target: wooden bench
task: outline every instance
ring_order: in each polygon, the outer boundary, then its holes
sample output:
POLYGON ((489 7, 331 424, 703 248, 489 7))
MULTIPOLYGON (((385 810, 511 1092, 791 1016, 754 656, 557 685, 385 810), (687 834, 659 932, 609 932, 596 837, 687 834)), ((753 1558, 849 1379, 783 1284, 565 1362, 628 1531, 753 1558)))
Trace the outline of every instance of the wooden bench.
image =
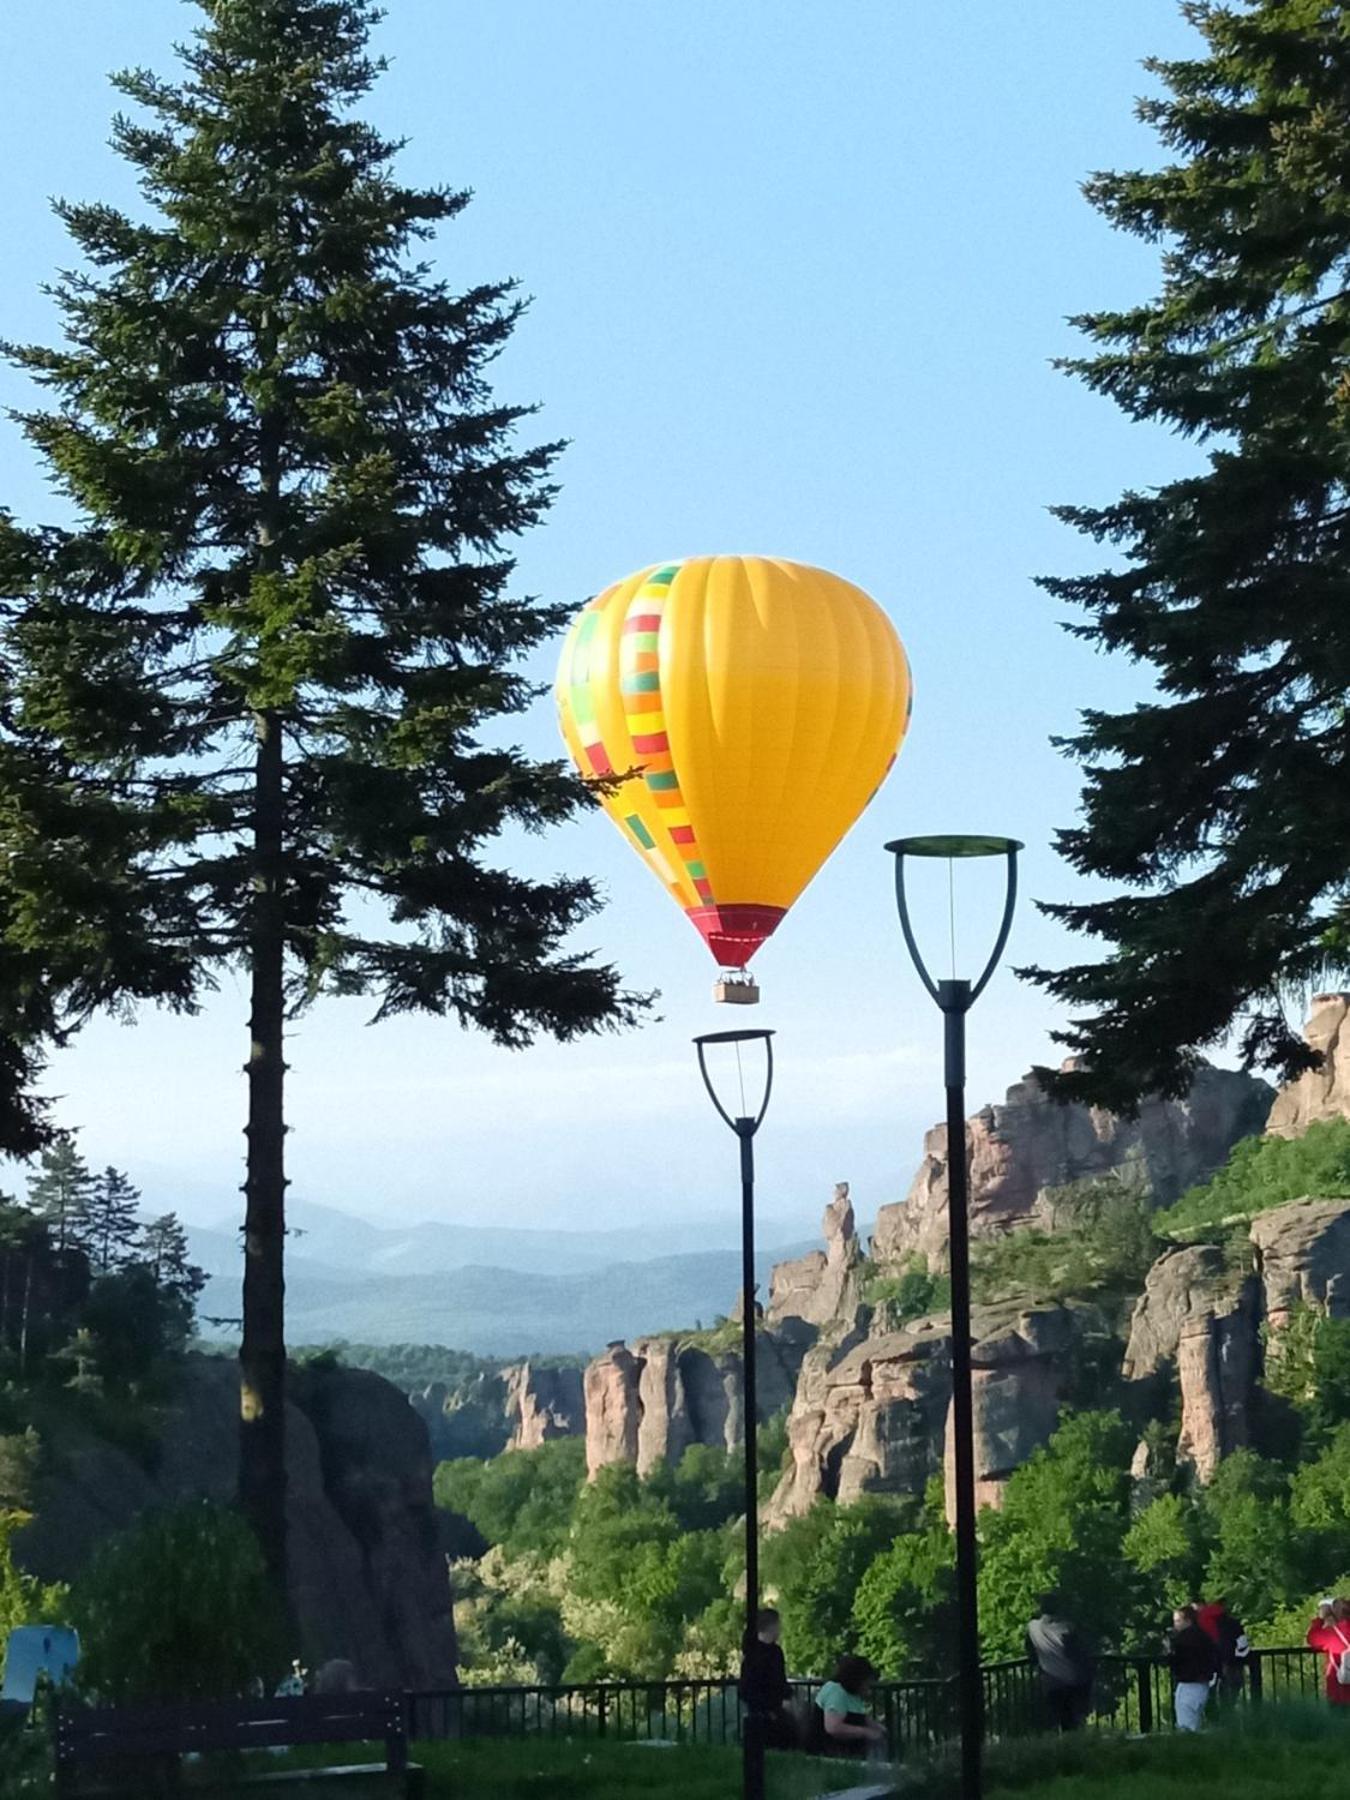
POLYGON ((424 1771, 409 1762, 404 1697, 399 1691, 88 1709, 63 1701, 55 1717, 56 1788, 59 1795, 127 1794, 141 1799, 188 1790, 258 1788, 351 1780, 414 1800, 422 1794, 424 1771), (295 1747, 383 1741, 384 1763, 222 1775, 183 1766, 182 1758, 295 1747))

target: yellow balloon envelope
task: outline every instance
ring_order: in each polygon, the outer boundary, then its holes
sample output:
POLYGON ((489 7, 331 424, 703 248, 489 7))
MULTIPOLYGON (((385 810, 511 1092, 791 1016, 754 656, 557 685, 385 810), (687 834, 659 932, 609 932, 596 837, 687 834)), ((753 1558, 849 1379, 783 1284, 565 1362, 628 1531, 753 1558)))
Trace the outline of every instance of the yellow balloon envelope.
POLYGON ((895 759, 908 723, 913 685, 903 647, 887 616, 859 587, 822 570, 775 558, 722 556, 661 564, 630 576, 592 600, 576 619, 564 644, 556 690, 564 739, 579 770, 588 777, 627 776, 602 796, 605 809, 690 918, 722 967, 743 969, 866 806, 895 759))

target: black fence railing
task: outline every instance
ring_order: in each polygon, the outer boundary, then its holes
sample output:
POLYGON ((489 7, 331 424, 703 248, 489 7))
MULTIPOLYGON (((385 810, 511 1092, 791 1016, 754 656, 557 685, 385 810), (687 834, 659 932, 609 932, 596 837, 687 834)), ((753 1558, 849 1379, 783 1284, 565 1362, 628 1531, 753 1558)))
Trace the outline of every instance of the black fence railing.
MULTIPOLYGON (((729 1744, 739 1739, 740 1709, 733 1680, 690 1679, 659 1682, 606 1682, 550 1686, 501 1686, 413 1692, 408 1696, 410 1735, 416 1739, 538 1735, 729 1744)), ((1164 1657, 1107 1655, 1098 1662, 1088 1726, 1099 1730, 1143 1734, 1174 1729, 1172 1678, 1164 1657)), ((901 1757, 949 1742, 957 1732, 957 1702, 954 1678, 878 1683, 873 1708, 885 1724, 893 1754, 901 1757)), ((1253 1650, 1239 1686, 1219 1692, 1216 1705, 1252 1704, 1263 1700, 1312 1699, 1321 1696, 1325 1658, 1306 1648, 1253 1650)), ((985 1732, 992 1741, 1026 1736, 1048 1727, 1039 1679, 1030 1662, 1013 1660, 984 1665, 985 1732)), ((820 1689, 819 1679, 792 1683, 803 1707, 820 1689)))

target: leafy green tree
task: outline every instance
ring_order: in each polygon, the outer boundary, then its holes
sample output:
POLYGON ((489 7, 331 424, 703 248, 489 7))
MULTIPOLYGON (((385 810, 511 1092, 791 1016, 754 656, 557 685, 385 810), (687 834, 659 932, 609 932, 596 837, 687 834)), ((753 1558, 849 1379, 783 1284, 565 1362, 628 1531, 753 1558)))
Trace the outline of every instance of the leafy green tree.
POLYGON ((589 1609, 593 1627, 584 1630, 585 1610, 564 1608, 564 1620, 573 1636, 588 1640, 590 1652, 570 1662, 567 1679, 579 1679, 578 1669, 632 1678, 662 1678, 670 1673, 691 1624, 726 1593, 727 1542, 720 1531, 685 1530, 670 1503, 651 1483, 640 1482, 632 1465, 616 1464, 602 1468, 577 1500, 566 1552, 567 1594, 589 1609))
POLYGON ((1266 1619, 1301 1593, 1304 1583, 1298 1536, 1292 1528, 1286 1472, 1249 1451, 1239 1451, 1222 1461, 1202 1500, 1213 1545, 1204 1574, 1206 1597, 1224 1596, 1233 1611, 1244 1620, 1266 1619))
POLYGON ((197 0, 202 19, 176 84, 139 69, 115 78, 135 114, 115 121, 114 146, 139 179, 145 204, 135 218, 103 203, 58 206, 82 267, 54 287, 66 335, 59 348, 14 348, 13 361, 54 398, 22 423, 76 517, 69 530, 0 529, 0 597, 10 600, 8 708, 28 853, 0 858, 0 923, 37 921, 15 950, 73 966, 85 987, 38 989, 31 1020, 69 1025, 95 1004, 148 992, 189 1008, 223 965, 243 966, 250 988, 240 1498, 278 1577, 285 1572, 284 1036, 287 1017, 322 992, 377 996, 378 1018, 415 1009, 455 1017, 514 1047, 542 1030, 564 1038, 633 1018, 637 1001, 564 940, 598 903, 587 879, 528 880, 490 862, 487 849, 506 828, 540 829, 569 817, 587 792, 559 761, 534 762, 502 731, 536 696, 519 660, 560 628, 562 610, 512 595, 512 541, 547 510, 557 444, 521 447, 515 433, 528 410, 495 402, 486 379, 524 304, 508 282, 452 291, 421 262, 427 238, 467 204, 464 192, 399 184, 392 143, 354 114, 379 70, 366 45, 377 11, 369 0, 197 0), (98 907, 87 925, 77 881, 85 865, 98 907))
POLYGON ((1060 516, 1112 552, 1108 567, 1043 584, 1086 615, 1073 629, 1093 645, 1145 663, 1155 691, 1125 713, 1088 712, 1067 747, 1086 770, 1081 824, 1059 833, 1059 847, 1075 869, 1124 891, 1045 910, 1106 946, 1103 959, 1032 976, 1076 1013, 1062 1040, 1083 1060, 1072 1073, 1047 1077, 1059 1091, 1123 1108, 1149 1091, 1185 1092, 1201 1052, 1240 1022, 1243 1057, 1289 1075, 1309 1066, 1312 1054, 1281 1006, 1281 993, 1350 966, 1350 786, 1345 729, 1350 687, 1350 498, 1344 452, 1350 405, 1344 350, 1350 330, 1350 195, 1343 162, 1350 123, 1350 41, 1340 0, 1216 0, 1184 9, 1205 41, 1201 55, 1149 64, 1165 91, 1138 106, 1170 155, 1162 167, 1093 176, 1086 194, 1113 226, 1162 247, 1162 287, 1155 300, 1078 319, 1093 348, 1066 367, 1130 416, 1183 433, 1205 452, 1197 469, 1158 486, 1134 487, 1111 505, 1062 507, 1060 516))
POLYGON ((1191 1498, 1164 1493, 1144 1508, 1131 1525, 1121 1546, 1127 1560, 1146 1580, 1145 1616, 1139 1621, 1141 1636, 1170 1608, 1190 1603, 1201 1595, 1209 1550, 1203 1511, 1191 1498))
POLYGON ((29 1181, 28 1196, 30 1208, 47 1226, 50 1243, 58 1255, 72 1249, 87 1247, 91 1204, 95 1182, 71 1135, 62 1134, 41 1155, 39 1173, 29 1181))
POLYGON ((782 1614, 784 1652, 792 1669, 801 1674, 827 1675, 840 1655, 857 1649, 859 1632, 854 1609, 859 1587, 872 1562, 915 1522, 917 1507, 871 1497, 844 1507, 822 1498, 808 1513, 766 1538, 760 1550, 764 1585, 782 1614))
POLYGON ((72 1587, 68 1614, 81 1636, 80 1685, 110 1704, 236 1697, 254 1676, 275 1676, 283 1664, 286 1647, 282 1619, 257 1540, 238 1514, 196 1501, 161 1513, 143 1515, 130 1530, 105 1540, 72 1587))
POLYGON ((436 1504, 468 1517, 490 1544, 500 1545, 513 1553, 555 1554, 565 1544, 586 1476, 585 1442, 577 1437, 549 1441, 532 1450, 509 1451, 485 1463, 474 1459, 456 1459, 439 1464, 433 1481, 436 1504))
POLYGON ((934 1521, 922 1529, 900 1536, 871 1562, 858 1585, 853 1611, 859 1649, 889 1679, 911 1676, 929 1678, 948 1673, 953 1666, 956 1633, 954 1540, 944 1521, 934 1521))
POLYGON ((730 1453, 714 1446, 692 1445, 686 1449, 674 1470, 666 1464, 654 1471, 648 1482, 648 1490, 667 1501, 680 1525, 687 1531, 712 1530, 744 1515, 744 1464, 740 1452, 730 1453))
POLYGON ((1290 1482, 1290 1519, 1298 1538, 1299 1560, 1311 1587, 1321 1580, 1323 1593, 1331 1571, 1350 1569, 1350 1424, 1341 1424, 1318 1457, 1294 1472, 1290 1482))
POLYGON ((41 1460, 41 1441, 36 1430, 30 1426, 23 1431, 0 1436, 0 1514, 29 1511, 35 1496, 35 1487, 41 1460))
POLYGON ((140 1194, 123 1172, 109 1166, 91 1180, 84 1211, 84 1241, 93 1269, 99 1274, 106 1275, 129 1259, 140 1232, 139 1206, 140 1194))
POLYGON ((1050 1440, 1011 1475, 1000 1511, 985 1510, 980 1517, 980 1595, 982 1648, 986 1657, 1021 1655, 1026 1624, 1037 1614, 1040 1596, 1051 1590, 1062 1595, 1068 1615, 1103 1646, 1115 1646, 1135 1611, 1138 1582, 1123 1549, 1130 1522, 1132 1433, 1117 1413, 1086 1412, 1063 1421, 1050 1440))

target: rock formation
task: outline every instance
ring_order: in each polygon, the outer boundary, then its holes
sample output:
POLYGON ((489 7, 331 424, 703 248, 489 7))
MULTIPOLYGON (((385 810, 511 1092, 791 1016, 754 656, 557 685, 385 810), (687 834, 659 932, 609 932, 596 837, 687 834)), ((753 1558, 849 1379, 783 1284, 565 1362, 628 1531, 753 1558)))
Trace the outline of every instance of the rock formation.
MULTIPOLYGON (((449 1582, 431 1490, 432 1466, 425 1427, 399 1390, 368 1371, 341 1369, 294 1371, 287 1416, 291 1598, 307 1662, 349 1659, 367 1684, 405 1687, 454 1685, 456 1650, 449 1582)), ((45 1428, 48 1453, 35 1496, 35 1518, 12 1538, 15 1557, 23 1568, 47 1581, 72 1579, 108 1534, 126 1528, 145 1510, 201 1497, 224 1503, 234 1498, 238 1436, 238 1374, 232 1361, 195 1357, 185 1363, 178 1393, 164 1413, 154 1466, 72 1424, 45 1428)))
POLYGON ((1264 1312, 1273 1330, 1286 1325, 1291 1310, 1300 1303, 1311 1304, 1337 1318, 1350 1317, 1350 1201, 1309 1199, 1290 1203, 1254 1218, 1250 1233, 1264 1294, 1264 1312))
MULTIPOLYGON (((1057 1191, 1092 1178, 1111 1177, 1149 1194, 1160 1207, 1218 1167, 1238 1140, 1261 1129, 1272 1101, 1269 1085, 1245 1074, 1204 1067, 1185 1101, 1145 1100, 1136 1119, 1127 1121, 1101 1109, 1053 1102, 1030 1075, 1009 1089, 1004 1104, 985 1107, 966 1122, 971 1171, 971 1234, 994 1235, 1026 1225, 1055 1228, 1057 1191)), ((917 1254, 933 1269, 945 1266, 947 1251, 947 1146, 945 1124, 926 1133, 924 1159, 904 1203, 881 1208, 871 1247, 878 1261, 901 1265, 917 1254)))
POLYGON ((585 1429, 585 1402, 582 1371, 574 1367, 540 1367, 528 1362, 501 1370, 504 1393, 504 1408, 510 1430, 508 1448, 530 1450, 556 1438, 584 1435, 585 1429))
POLYGON ((586 1450, 588 1474, 592 1478, 600 1467, 616 1461, 637 1462, 641 1413, 639 1387, 643 1364, 618 1340, 585 1368, 583 1382, 586 1425, 586 1450))
MULTIPOLYGON (((696 1338, 665 1335, 636 1340, 631 1349, 614 1343, 585 1370, 587 1457, 589 1475, 612 1461, 633 1461, 644 1476, 663 1463, 676 1466, 687 1448, 697 1443, 730 1450, 743 1441, 742 1376, 739 1346, 710 1349, 696 1338)), ((791 1404, 805 1343, 790 1321, 781 1332, 760 1331, 757 1340, 758 1413, 761 1424, 791 1404)))
POLYGON ((1350 993, 1319 994, 1312 1000, 1312 1011, 1303 1031, 1311 1047, 1322 1054, 1322 1064, 1284 1087, 1278 1094, 1270 1112, 1267 1129, 1270 1134, 1288 1137, 1300 1136, 1312 1123, 1335 1118, 1350 1118, 1350 993))
POLYGON ((1250 1398, 1259 1367, 1260 1284, 1252 1274, 1232 1269, 1217 1245, 1189 1246, 1165 1253, 1148 1273, 1144 1292, 1135 1306, 1123 1367, 1127 1381, 1149 1381, 1175 1368, 1181 1395, 1181 1427, 1177 1447, 1177 1460, 1190 1466, 1202 1482, 1210 1480, 1221 1458, 1248 1443, 1250 1398))
POLYGON ((1141 1382, 1174 1372, 1180 1388, 1182 1419, 1176 1455, 1203 1481, 1210 1480, 1222 1457, 1247 1444, 1251 1395, 1262 1364, 1261 1323, 1275 1333, 1284 1328, 1295 1305, 1309 1304, 1336 1317, 1350 1316, 1350 1200, 1295 1200, 1256 1217, 1251 1224, 1252 1265, 1235 1269, 1218 1245, 1188 1246, 1165 1253, 1151 1269, 1133 1315, 1123 1371, 1128 1380, 1141 1382))
POLYGON ((821 1226, 826 1249, 814 1251, 799 1259, 778 1264, 772 1269, 767 1322, 772 1326, 793 1318, 820 1327, 855 1313, 861 1298, 863 1255, 856 1231, 853 1208, 849 1196, 849 1183, 837 1183, 833 1199, 826 1208, 821 1226))
MULTIPOLYGON (((945 1315, 916 1321, 901 1330, 872 1332, 865 1314, 841 1340, 820 1342, 807 1353, 788 1425, 791 1462, 769 1504, 765 1521, 771 1528, 805 1512, 823 1494, 846 1503, 867 1494, 922 1494, 930 1478, 945 1469, 951 1433, 950 1319, 945 1315)), ((977 1480, 980 1504, 998 1505, 1009 1474, 1052 1434, 1077 1345, 1096 1321, 1089 1308, 1009 1302, 974 1309, 973 1364, 977 1480)))

